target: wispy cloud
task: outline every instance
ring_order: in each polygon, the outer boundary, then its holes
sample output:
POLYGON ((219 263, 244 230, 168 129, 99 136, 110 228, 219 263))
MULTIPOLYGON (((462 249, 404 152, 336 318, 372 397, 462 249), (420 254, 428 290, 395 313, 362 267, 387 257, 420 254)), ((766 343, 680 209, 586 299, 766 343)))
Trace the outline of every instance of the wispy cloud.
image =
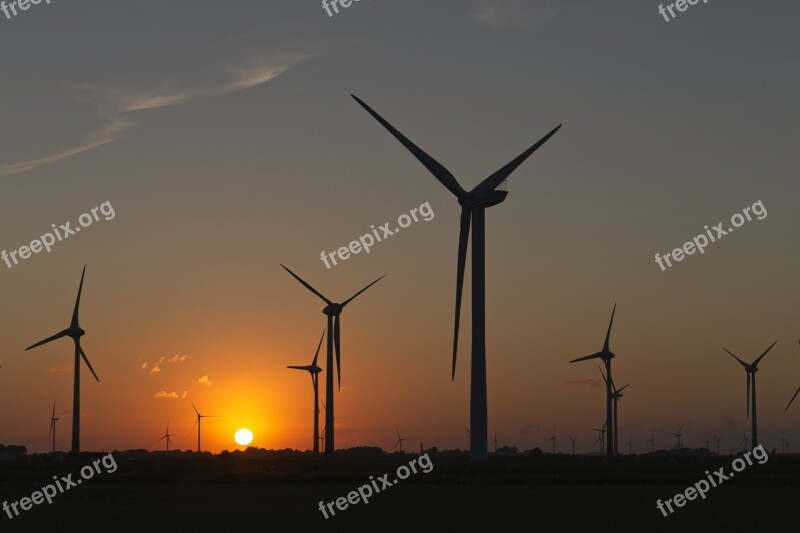
MULTIPOLYGON (((183 363, 191 357, 188 355, 177 354, 170 357, 160 357, 151 367, 148 373, 151 375, 156 374, 161 372, 161 367, 170 364, 183 363)), ((144 364, 140 366, 140 369, 145 370, 147 369, 147 361, 144 364)))
POLYGON ((154 399, 182 399, 187 397, 187 391, 181 391, 180 393, 175 391, 167 392, 165 389, 154 394, 154 399))
POLYGON ((565 385, 572 386, 587 386, 596 387, 601 386, 601 381, 597 379, 586 379, 582 380, 568 380, 564 382, 565 385))
POLYGON ((235 64, 225 67, 222 74, 191 85, 172 82, 165 82, 160 89, 138 90, 103 87, 91 84, 71 84, 71 88, 78 92, 78 97, 98 108, 108 121, 107 125, 92 133, 82 142, 76 146, 33 159, 0 166, 0 176, 12 175, 56 162, 103 146, 119 139, 121 132, 135 124, 130 118, 131 112, 181 105, 200 98, 216 96, 238 92, 264 84, 274 79, 303 59, 297 58, 266 59, 262 58, 248 63, 235 64))
POLYGON ((561 11, 575 9, 568 7, 555 7, 549 2, 540 2, 535 5, 529 0, 475 0, 473 6, 473 15, 476 22, 492 28, 498 28, 512 26, 525 26, 538 25, 549 21, 561 11))
POLYGON ((210 386, 214 383, 209 379, 208 375, 205 375, 198 379, 198 383, 199 383, 206 386, 210 386))
POLYGON ((102 146, 118 139, 121 132, 134 124, 130 121, 119 119, 114 119, 111 123, 90 134, 87 138, 78 145, 58 152, 37 158, 11 164, 0 166, 0 176, 5 176, 27 171, 38 167, 55 163, 62 160, 91 150, 102 146))

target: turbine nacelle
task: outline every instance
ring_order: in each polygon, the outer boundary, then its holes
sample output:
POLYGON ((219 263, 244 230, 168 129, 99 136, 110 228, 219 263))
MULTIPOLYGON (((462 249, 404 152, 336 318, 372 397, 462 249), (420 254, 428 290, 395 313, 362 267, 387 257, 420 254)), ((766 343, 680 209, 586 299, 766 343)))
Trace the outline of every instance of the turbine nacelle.
POLYGON ((76 325, 71 327, 67 331, 67 335, 73 339, 76 340, 80 338, 86 334, 85 330, 76 325))
POLYGON ((497 205, 503 202, 506 198, 509 191, 495 190, 486 191, 486 192, 474 190, 464 195, 458 197, 458 202, 462 207, 469 208, 485 208, 497 205))
POLYGON ((341 314, 344 306, 342 304, 334 303, 329 303, 322 311, 326 316, 334 317, 341 314))

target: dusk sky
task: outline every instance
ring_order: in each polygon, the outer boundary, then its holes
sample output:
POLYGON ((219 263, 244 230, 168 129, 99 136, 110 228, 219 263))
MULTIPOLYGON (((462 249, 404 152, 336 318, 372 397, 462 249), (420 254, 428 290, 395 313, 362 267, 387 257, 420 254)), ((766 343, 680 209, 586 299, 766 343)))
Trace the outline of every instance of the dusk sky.
POLYGON ((337 447, 394 445, 397 426, 409 447, 468 448, 463 426, 469 425, 470 283, 468 264, 456 379, 450 379, 459 207, 456 199, 349 95, 357 95, 454 174, 469 190, 562 122, 563 128, 510 176, 508 200, 486 212, 487 360, 490 438, 521 449, 544 448, 554 426, 564 451, 571 434, 588 453, 605 418, 604 388, 595 362, 569 364, 569 360, 601 350, 612 306, 618 304, 611 342, 616 385, 630 384, 620 404, 620 438, 642 451, 654 430, 657 448, 674 442, 669 433, 684 425, 684 444, 697 448, 712 431, 723 437, 722 448, 739 447, 745 427, 745 372, 721 347, 750 362, 777 340, 757 373, 760 439, 772 450, 784 430, 793 450, 800 446, 800 404, 782 412, 800 383, 800 267, 797 148, 800 131, 800 46, 796 33, 800 4, 793 0, 700 2, 667 23, 654 1, 362 0, 329 17, 318 1, 279 0, 94 2, 51 0, 8 18, 0 12, 0 118, 0 250, 13 251, 108 201, 116 213, 10 268, 0 261, 0 400, 0 442, 46 452, 52 403, 59 417, 57 448, 70 450, 73 350, 69 338, 26 352, 25 347, 68 327, 83 265, 87 265, 81 308, 82 344, 101 382, 82 366, 82 447, 87 450, 156 449, 168 420, 176 448, 194 448, 192 399, 202 413, 221 417, 202 421, 204 450, 236 449, 234 430, 252 428, 255 447, 308 449, 311 445, 313 394, 308 376, 285 367, 310 363, 325 324, 323 304, 279 267, 284 263, 329 298, 342 301, 382 274, 389 275, 348 306, 342 316, 342 387, 336 398, 337 447), (434 215, 327 270, 319 253, 331 252, 428 201, 434 215), (768 216, 753 220, 664 271, 654 261, 714 226, 760 201, 768 216))

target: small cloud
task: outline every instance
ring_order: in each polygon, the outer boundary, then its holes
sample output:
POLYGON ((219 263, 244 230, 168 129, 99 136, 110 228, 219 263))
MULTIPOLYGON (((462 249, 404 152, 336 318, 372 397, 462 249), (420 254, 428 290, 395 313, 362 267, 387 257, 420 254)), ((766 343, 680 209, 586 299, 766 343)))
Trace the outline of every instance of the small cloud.
POLYGON ((179 393, 175 391, 169 392, 164 390, 157 392, 154 396, 155 399, 174 399, 185 398, 187 394, 186 390, 179 393))
POLYGON ((199 383, 206 386, 210 386, 214 383, 209 379, 208 375, 205 375, 198 379, 198 383, 199 383))
POLYGON ((173 363, 182 363, 189 359, 191 357, 188 355, 175 355, 168 359, 168 362, 173 363))
POLYGON ((59 364, 48 369, 49 372, 60 373, 67 373, 73 371, 74 365, 70 363, 59 364))
MULTIPOLYGON (((152 366, 149 374, 156 374, 160 372, 163 365, 168 364, 175 364, 182 363, 188 360, 191 357, 188 355, 182 355, 178 354, 171 357, 160 357, 152 366)), ((145 369, 146 367, 146 363, 140 368, 145 369)))
POLYGON ((144 361, 140 367, 142 370, 146 369, 148 365, 147 361, 144 361))
POLYGON ((564 382, 565 385, 572 386, 583 386, 598 387, 602 385, 601 381, 597 379, 586 379, 582 380, 568 380, 564 382))
POLYGON ((528 423, 523 425, 519 429, 519 434, 524 435, 531 435, 536 433, 540 428, 540 424, 532 423, 528 423))
POLYGON ((161 370, 159 366, 155 366, 155 364, 151 369, 149 373, 150 374, 156 374, 160 372, 161 370))

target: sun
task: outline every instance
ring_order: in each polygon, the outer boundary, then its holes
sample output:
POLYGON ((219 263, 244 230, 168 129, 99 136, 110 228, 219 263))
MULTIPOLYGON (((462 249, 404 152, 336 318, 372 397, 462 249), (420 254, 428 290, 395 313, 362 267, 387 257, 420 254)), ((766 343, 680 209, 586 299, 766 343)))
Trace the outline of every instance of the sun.
POLYGON ((253 433, 249 429, 243 428, 236 431, 234 438, 237 444, 242 445, 249 445, 253 440, 253 433))

